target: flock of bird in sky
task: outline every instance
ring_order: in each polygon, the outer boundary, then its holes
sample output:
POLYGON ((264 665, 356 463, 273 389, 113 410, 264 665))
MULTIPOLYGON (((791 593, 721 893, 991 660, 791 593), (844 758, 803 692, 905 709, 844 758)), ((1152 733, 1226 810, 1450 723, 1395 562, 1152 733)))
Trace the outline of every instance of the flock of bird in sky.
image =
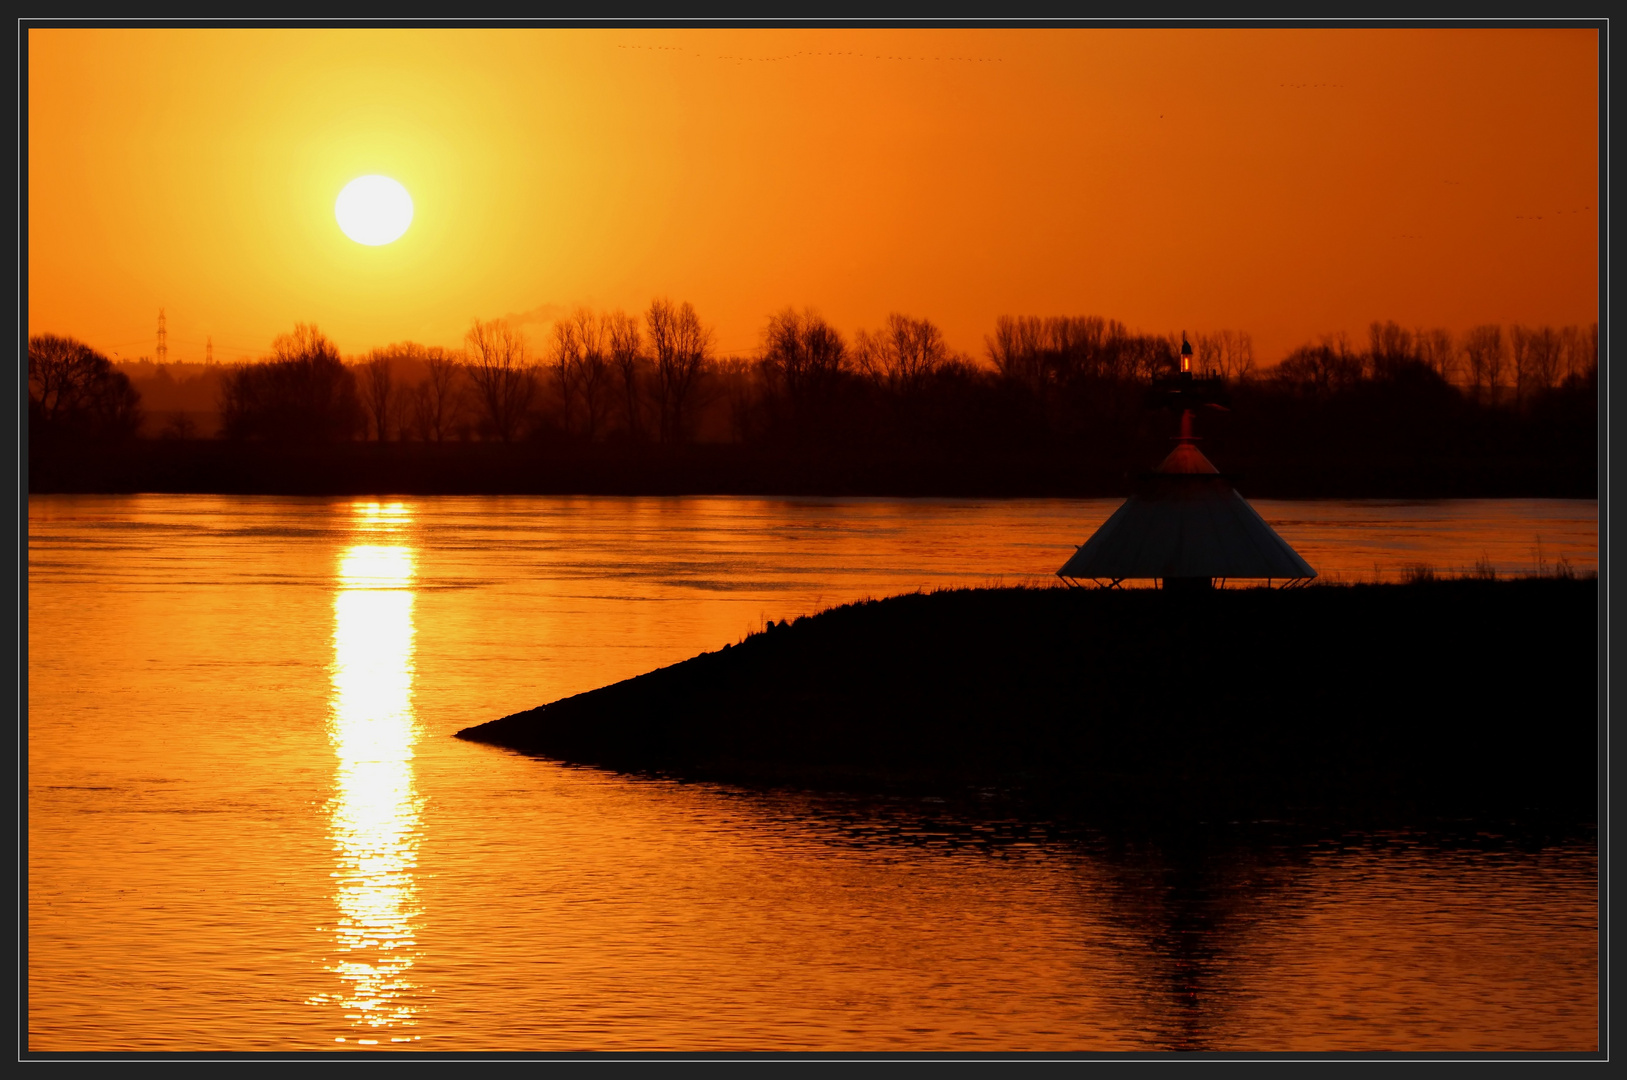
MULTIPOLYGON (((848 51, 828 51, 822 52, 799 51, 775 56, 758 57, 727 55, 716 55, 714 59, 731 61, 737 64, 765 62, 777 62, 800 57, 848 57, 889 61, 943 61, 972 63, 1003 62, 1003 58, 996 57, 932 56, 894 56, 848 51)), ((621 44, 617 48, 651 51, 687 52, 683 47, 671 46, 646 46, 621 44)), ((700 53, 694 53, 695 58, 706 58, 700 53)))

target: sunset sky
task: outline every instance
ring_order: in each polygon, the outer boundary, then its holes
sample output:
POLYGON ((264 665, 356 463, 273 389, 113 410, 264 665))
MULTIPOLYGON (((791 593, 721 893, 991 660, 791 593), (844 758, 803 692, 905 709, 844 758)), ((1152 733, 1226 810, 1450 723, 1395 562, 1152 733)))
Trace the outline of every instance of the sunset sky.
POLYGON ((126 359, 152 354, 158 309, 167 309, 171 360, 200 361, 209 335, 218 361, 254 358, 297 321, 315 322, 349 354, 400 339, 456 346, 473 318, 514 317, 539 347, 554 316, 576 304, 642 311, 656 295, 693 302, 725 354, 751 351, 767 314, 788 304, 815 307, 845 332, 878 325, 891 310, 935 320, 955 347, 978 355, 999 314, 1102 314, 1147 331, 1249 330, 1262 364, 1329 330, 1363 335, 1371 319, 1462 330, 1478 322, 1590 323, 1598 311, 1598 38, 1593 30, 954 30, 34 30, 28 31, 28 331, 70 334, 126 359), (400 180, 416 204, 412 227, 392 245, 363 247, 339 231, 333 203, 347 181, 374 172, 400 180))

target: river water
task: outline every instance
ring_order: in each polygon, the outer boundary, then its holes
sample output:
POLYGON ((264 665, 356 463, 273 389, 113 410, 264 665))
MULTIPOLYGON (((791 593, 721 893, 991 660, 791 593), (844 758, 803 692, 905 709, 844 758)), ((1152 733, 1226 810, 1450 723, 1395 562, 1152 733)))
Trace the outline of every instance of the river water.
MULTIPOLYGON (((553 497, 372 500, 171 496, 51 496, 29 500, 27 1021, 29 1050, 802 1050, 871 1051, 1344 1050, 1591 1050, 1598 1046, 1598 856, 1592 831, 1530 838, 1489 827, 1330 836, 1275 823, 1212 823, 1179 838, 1120 835, 944 809, 929 801, 754 792, 573 768, 451 738, 455 730, 716 649, 773 620, 857 598, 954 585, 1044 583, 1118 501, 553 497)), ((1259 502, 1256 508, 1328 580, 1373 580, 1421 563, 1451 573, 1484 562, 1503 574, 1598 566, 1597 503, 1565 500, 1259 502)))

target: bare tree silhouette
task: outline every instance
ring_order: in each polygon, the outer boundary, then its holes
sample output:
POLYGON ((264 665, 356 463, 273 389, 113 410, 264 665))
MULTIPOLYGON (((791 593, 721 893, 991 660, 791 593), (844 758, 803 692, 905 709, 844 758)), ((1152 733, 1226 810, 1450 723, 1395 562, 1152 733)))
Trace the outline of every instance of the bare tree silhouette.
POLYGON ((1393 321, 1381 323, 1374 320, 1369 327, 1370 350, 1367 358, 1371 375, 1377 379, 1391 375, 1408 362, 1417 360, 1414 335, 1393 321))
POLYGON ((914 390, 953 358, 940 330, 928 320, 911 318, 898 312, 888 316, 885 328, 873 333, 862 331, 856 337, 854 352, 859 369, 872 378, 897 390, 914 390))
POLYGON ((811 308, 799 313, 789 307, 770 316, 764 334, 764 359, 774 377, 780 380, 793 397, 810 392, 816 386, 829 382, 842 370, 846 357, 846 346, 840 334, 811 308))
POLYGON ((114 369, 110 360, 76 339, 50 334, 32 335, 27 344, 30 434, 87 438, 128 438, 134 435, 143 421, 140 397, 125 374, 114 369))
POLYGON ((223 429, 228 438, 309 441, 349 440, 367 422, 357 394, 355 373, 342 363, 338 350, 314 325, 300 323, 288 334, 274 338, 270 361, 245 365, 228 374, 221 383, 223 429))
POLYGON ((618 309, 606 316, 606 323, 610 360, 619 378, 625 430, 630 440, 639 441, 643 434, 640 380, 638 370, 642 357, 642 344, 640 328, 637 319, 618 309))
POLYGON ((106 358, 75 339, 48 334, 30 336, 28 344, 28 362, 30 405, 34 418, 50 423, 84 407, 90 401, 98 373, 98 359, 110 365, 106 358))
POLYGON ((1583 382, 1596 378, 1598 355, 1598 326, 1596 322, 1585 327, 1566 326, 1561 333, 1562 377, 1566 382, 1583 382))
POLYGON ((1037 317, 1001 315, 997 319, 994 335, 985 337, 985 348, 990 361, 1004 378, 1018 383, 1037 393, 1055 376, 1054 365, 1047 363, 1052 337, 1048 323, 1055 322, 1037 317))
POLYGON ((1427 331, 1420 329, 1416 331, 1414 337, 1417 347, 1419 358, 1446 381, 1455 383, 1458 372, 1458 347, 1450 331, 1442 327, 1427 331))
MULTIPOLYGON (((1000 316, 994 336, 984 338, 988 357, 1002 376, 1045 398, 1050 387, 1095 381, 1120 381, 1160 375, 1171 365, 1180 341, 1130 333, 1121 322, 1096 316, 1030 317, 1000 316)), ((1229 364, 1235 351, 1239 367, 1252 366, 1252 340, 1245 334, 1230 335, 1223 347, 1211 342, 1211 354, 1222 350, 1222 360, 1229 364)))
POLYGON ((1509 350, 1514 386, 1514 403, 1516 408, 1521 407, 1531 392, 1540 382, 1539 368, 1540 364, 1537 332, 1515 323, 1509 329, 1509 350))
POLYGON ((1197 335, 1195 342, 1197 374, 1237 381, 1251 377, 1255 371, 1255 361, 1251 334, 1226 329, 1210 333, 1197 335))
POLYGON ((1472 328, 1464 337, 1463 348, 1471 394, 1475 398, 1495 405, 1503 375, 1505 349, 1501 326, 1494 324, 1483 324, 1472 328))
POLYGON ((1552 327, 1544 325, 1531 332, 1530 338, 1531 362, 1534 386, 1539 389, 1548 389, 1556 385, 1562 376, 1564 361, 1562 335, 1552 327))
POLYGON ((513 442, 521 433, 536 392, 535 371, 529 361, 523 336, 503 320, 485 322, 475 319, 467 335, 467 370, 483 420, 490 433, 504 442, 513 442))
POLYGON ((414 387, 411 400, 413 425, 419 438, 425 441, 442 442, 454 432, 464 409, 466 375, 460 358, 439 347, 425 349, 423 359, 426 369, 425 378, 414 387))
POLYGON ((578 388, 583 408, 585 437, 591 442, 599 438, 609 410, 613 393, 613 378, 610 341, 611 329, 609 317, 584 311, 578 313, 581 352, 578 388))
MULTIPOLYGON (((580 375, 581 357, 583 348, 578 317, 566 317, 555 322, 551 329, 551 369, 561 397, 561 428, 568 437, 572 432, 575 400, 580 375)), ((580 322, 589 322, 592 314, 578 309, 584 317, 580 322)))
POLYGON ((561 392, 562 406, 561 427, 568 436, 576 430, 575 417, 579 411, 583 418, 582 433, 589 442, 595 441, 601 429, 611 394, 610 316, 601 317, 588 308, 579 307, 568 317, 555 323, 552 330, 554 375, 561 392))
POLYGON ((687 440, 691 421, 690 410, 701 387, 712 343, 712 330, 702 325, 691 303, 674 305, 669 299, 654 300, 645 317, 654 357, 661 442, 678 443, 687 440))
POLYGON ((388 441, 390 429, 393 425, 398 404, 393 366, 392 350, 374 348, 360 366, 359 387, 363 403, 372 422, 376 441, 388 441))
POLYGON ((765 330, 761 371, 772 392, 784 396, 789 409, 788 421, 795 437, 807 437, 811 428, 820 426, 847 361, 847 349, 841 335, 811 308, 799 313, 788 307, 769 317, 765 330))
POLYGON ((1357 384, 1363 376, 1364 360, 1350 349, 1348 337, 1341 333, 1325 336, 1317 346, 1303 346, 1293 351, 1271 371, 1272 378, 1280 384, 1301 387, 1318 396, 1325 397, 1340 393, 1357 384))

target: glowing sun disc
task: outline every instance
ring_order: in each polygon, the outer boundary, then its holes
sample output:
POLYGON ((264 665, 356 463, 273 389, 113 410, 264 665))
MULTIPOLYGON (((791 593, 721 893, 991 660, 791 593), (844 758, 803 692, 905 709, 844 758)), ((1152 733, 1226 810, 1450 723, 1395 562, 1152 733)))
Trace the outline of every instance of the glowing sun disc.
POLYGON ((409 192, 398 182, 383 175, 366 175, 353 180, 344 187, 337 197, 334 210, 338 224, 347 237, 362 245, 377 246, 389 244, 404 234, 413 219, 413 204, 409 192))

